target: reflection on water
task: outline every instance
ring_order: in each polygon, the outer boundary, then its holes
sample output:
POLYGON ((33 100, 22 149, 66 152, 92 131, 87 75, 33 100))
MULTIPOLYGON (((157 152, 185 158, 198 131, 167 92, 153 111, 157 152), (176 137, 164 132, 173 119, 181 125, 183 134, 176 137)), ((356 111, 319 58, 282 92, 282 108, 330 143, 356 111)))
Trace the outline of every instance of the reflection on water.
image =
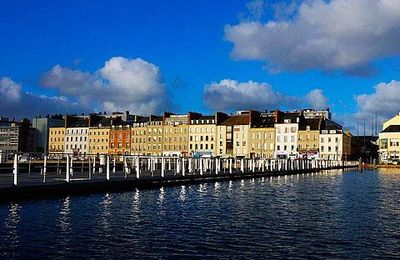
POLYGON ((185 202, 187 194, 185 193, 187 193, 186 190, 186 186, 182 185, 181 188, 179 196, 179 199, 183 202, 185 202))
POLYGON ((16 245, 20 242, 19 240, 18 225, 20 222, 20 213, 21 207, 16 203, 12 203, 10 206, 8 215, 4 223, 4 228, 6 232, 7 240, 9 241, 11 249, 15 248, 16 245))
POLYGON ((361 172, 326 171, 319 173, 288 176, 255 178, 244 180, 186 185, 149 190, 135 190, 131 192, 98 194, 85 197, 67 197, 60 199, 27 202, 0 206, 0 255, 1 259, 24 258, 186 258, 193 256, 204 258, 340 258, 399 258, 400 227, 400 173, 392 169, 381 169, 376 172, 368 170, 361 172))

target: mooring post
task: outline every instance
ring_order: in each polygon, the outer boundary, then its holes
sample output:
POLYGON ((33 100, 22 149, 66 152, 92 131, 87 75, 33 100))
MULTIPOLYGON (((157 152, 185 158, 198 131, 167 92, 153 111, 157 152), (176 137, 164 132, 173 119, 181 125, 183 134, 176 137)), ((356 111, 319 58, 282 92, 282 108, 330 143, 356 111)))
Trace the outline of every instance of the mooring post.
POLYGON ((32 173, 31 172, 31 155, 29 154, 28 170, 28 174, 32 173))
POLYGON ((44 159, 43 174, 43 183, 45 183, 46 179, 47 165, 47 157, 45 154, 44 159))
POLYGON ((61 157, 57 156, 57 174, 61 174, 60 165, 60 158, 61 157))
POLYGON ((17 152, 14 156, 13 173, 13 182, 14 186, 17 186, 18 184, 18 156, 17 152))
POLYGON ((73 155, 70 159, 70 173, 72 177, 74 172, 73 169, 73 155))
POLYGON ((229 158, 229 173, 232 174, 232 158, 229 158))
POLYGON ((185 176, 185 158, 182 158, 182 176, 185 176))
POLYGON ((91 166, 91 162, 90 158, 92 157, 88 156, 88 177, 89 181, 91 178, 91 174, 92 170, 91 166))
POLYGON ((165 160, 163 156, 161 159, 161 177, 164 178, 165 174, 165 160))
POLYGON ((93 162, 93 174, 97 173, 96 172, 96 158, 94 155, 93 162))
POLYGON ((113 161, 113 170, 112 171, 114 175, 116 171, 116 159, 114 156, 113 161))
POLYGON ((47 171, 47 154, 46 156, 45 154, 44 159, 43 174, 45 175, 47 171))
POLYGON ((109 181, 110 179, 110 156, 108 155, 106 155, 107 159, 106 160, 106 180, 109 181))
POLYGON ((140 158, 138 155, 136 158, 136 178, 139 179, 140 175, 140 158))
POLYGON ((69 155, 67 155, 66 160, 67 158, 66 163, 66 182, 68 182, 69 184, 70 180, 70 165, 69 160, 70 162, 69 157, 69 155))
POLYGON ((241 163, 240 167, 242 168, 240 168, 242 173, 244 173, 244 160, 242 157, 241 162, 241 163))
POLYGON ((219 172, 218 166, 219 168, 218 159, 219 158, 215 158, 215 174, 218 175, 218 170, 219 172))
POLYGON ((203 167, 202 158, 200 158, 199 161, 200 175, 203 175, 203 167))
POLYGON ((188 158, 188 172, 191 173, 192 173, 192 166, 193 168, 192 163, 192 158, 190 158, 192 157, 188 158))

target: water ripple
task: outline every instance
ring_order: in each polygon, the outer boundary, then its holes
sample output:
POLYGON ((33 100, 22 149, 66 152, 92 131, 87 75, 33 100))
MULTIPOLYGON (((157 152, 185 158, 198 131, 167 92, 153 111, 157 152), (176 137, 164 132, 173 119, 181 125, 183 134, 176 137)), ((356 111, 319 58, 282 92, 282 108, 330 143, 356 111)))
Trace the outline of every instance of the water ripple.
POLYGON ((193 257, 230 259, 235 258, 380 258, 384 257, 399 258, 400 227, 400 173, 392 170, 375 172, 371 171, 359 172, 326 171, 319 173, 288 176, 255 178, 246 180, 186 185, 149 190, 135 190, 131 192, 98 194, 87 196, 76 196, 0 206, 0 257, 4 259, 19 258, 187 258, 193 257))

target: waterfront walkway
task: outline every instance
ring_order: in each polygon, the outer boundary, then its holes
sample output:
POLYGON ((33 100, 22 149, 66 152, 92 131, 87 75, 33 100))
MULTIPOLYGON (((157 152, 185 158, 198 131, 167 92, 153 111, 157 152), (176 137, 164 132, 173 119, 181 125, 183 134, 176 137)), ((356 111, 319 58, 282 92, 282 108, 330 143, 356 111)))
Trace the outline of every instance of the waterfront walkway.
POLYGON ((139 187, 148 188, 166 185, 176 185, 224 180, 240 179, 267 176, 288 175, 314 172, 324 170, 358 167, 357 162, 341 161, 313 160, 288 160, 229 158, 192 158, 170 157, 126 156, 112 158, 108 156, 87 156, 83 158, 75 158, 69 154, 56 157, 52 156, 45 156, 41 162, 30 161, 20 162, 17 155, 13 163, 5 164, 0 164, 0 201, 7 201, 24 198, 52 196, 59 194, 78 194, 105 191, 120 191, 139 187))

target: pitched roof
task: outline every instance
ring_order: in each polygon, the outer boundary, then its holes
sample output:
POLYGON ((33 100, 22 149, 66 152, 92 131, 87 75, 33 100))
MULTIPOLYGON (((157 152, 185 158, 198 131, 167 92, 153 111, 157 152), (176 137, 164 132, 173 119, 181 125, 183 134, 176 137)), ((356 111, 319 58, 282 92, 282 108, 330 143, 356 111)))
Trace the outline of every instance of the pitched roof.
POLYGON ((400 132, 400 125, 391 125, 389 126, 382 131, 383 132, 400 132))
POLYGON ((314 119, 306 119, 301 122, 299 126, 299 130, 306 130, 308 125, 310 128, 310 130, 320 130, 321 124, 321 120, 320 118, 316 118, 314 119))
POLYGON ((274 127, 275 121, 275 117, 254 117, 256 118, 252 119, 252 127, 255 128, 272 127, 274 127))
POLYGON ((220 124, 223 125, 227 125, 231 126, 236 125, 247 125, 249 124, 250 116, 247 114, 243 115, 234 115, 230 116, 220 124))

